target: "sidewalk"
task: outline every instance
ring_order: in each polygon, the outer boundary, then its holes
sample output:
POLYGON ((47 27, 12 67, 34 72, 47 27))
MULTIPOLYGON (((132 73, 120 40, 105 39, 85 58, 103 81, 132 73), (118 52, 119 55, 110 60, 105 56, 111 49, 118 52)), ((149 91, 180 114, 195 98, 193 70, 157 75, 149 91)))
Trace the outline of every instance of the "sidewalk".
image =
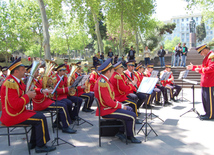
MULTIPOLYGON (((142 130, 137 136, 138 139, 142 140, 142 144, 132 144, 130 143, 127 145, 114 137, 102 137, 102 147, 99 147, 98 142, 98 118, 93 114, 80 112, 80 116, 94 124, 94 126, 90 126, 88 123, 74 128, 78 130, 77 134, 66 134, 59 130, 59 137, 75 145, 75 147, 65 144, 58 146, 56 151, 48 153, 50 155, 58 155, 62 154, 75 155, 127 155, 131 154, 136 155, 178 155, 182 154, 189 155, 209 155, 214 154, 213 140, 214 136, 213 132, 214 128, 214 121, 201 121, 193 111, 181 117, 180 115, 192 108, 192 103, 188 101, 173 103, 173 106, 165 107, 159 107, 157 106, 151 111, 165 121, 163 122, 156 118, 152 120, 148 119, 151 125, 158 135, 157 137, 153 132, 150 133, 146 142, 142 130)), ((0 137, 0 154, 11 155, 27 155, 28 153, 25 137, 23 134, 19 136, 11 136, 11 146, 7 146, 7 136, 0 137)), ((201 99, 201 89, 195 89, 195 106, 200 114, 204 114, 201 99)), ((184 97, 191 101, 192 101, 192 89, 184 89, 184 97)), ((51 139, 48 143, 50 145, 57 133, 53 134, 50 122, 50 118, 48 118, 49 131, 51 139)), ((145 109, 139 109, 143 113, 139 118, 143 119, 145 115, 144 116, 145 109)), ((136 125, 136 132, 140 129, 141 125, 136 125)), ((35 150, 31 150, 31 154, 36 154, 35 150)), ((5 129, 0 129, 0 132, 6 132, 5 129)), ((92 109, 96 108, 95 102, 92 109)))

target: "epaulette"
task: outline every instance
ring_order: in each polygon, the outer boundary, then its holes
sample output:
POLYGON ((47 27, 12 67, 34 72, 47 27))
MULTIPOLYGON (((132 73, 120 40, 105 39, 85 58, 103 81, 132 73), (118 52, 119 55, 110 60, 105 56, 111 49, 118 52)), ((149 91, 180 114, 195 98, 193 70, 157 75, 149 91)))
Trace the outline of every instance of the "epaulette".
POLYGON ((117 74, 113 77, 116 79, 121 79, 123 78, 119 75, 117 74))
POLYGON ((107 87, 108 85, 108 83, 104 80, 106 79, 101 78, 99 81, 98 85, 101 87, 107 87))
POLYGON ((17 83, 16 83, 14 79, 11 78, 9 79, 4 82, 4 86, 10 89, 18 89, 19 87, 17 83))
POLYGON ((92 71, 92 73, 96 75, 98 73, 96 71, 92 71))
POLYGON ((208 58, 208 59, 212 59, 210 60, 214 61, 214 53, 211 53, 208 58))

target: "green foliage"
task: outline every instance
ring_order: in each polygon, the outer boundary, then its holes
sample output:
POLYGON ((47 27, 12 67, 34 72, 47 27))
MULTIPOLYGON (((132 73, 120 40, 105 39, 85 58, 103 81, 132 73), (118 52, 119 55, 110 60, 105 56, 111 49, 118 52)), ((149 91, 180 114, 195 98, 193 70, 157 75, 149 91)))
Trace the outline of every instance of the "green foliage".
POLYGON ((196 37, 199 42, 203 41, 204 39, 205 37, 206 39, 206 33, 204 21, 202 19, 200 26, 199 24, 196 28, 196 37))
POLYGON ((175 46, 179 45, 177 44, 181 42, 180 38, 178 37, 174 37, 172 41, 168 40, 167 39, 164 43, 164 46, 165 50, 169 50, 167 51, 172 52, 174 50, 175 46))

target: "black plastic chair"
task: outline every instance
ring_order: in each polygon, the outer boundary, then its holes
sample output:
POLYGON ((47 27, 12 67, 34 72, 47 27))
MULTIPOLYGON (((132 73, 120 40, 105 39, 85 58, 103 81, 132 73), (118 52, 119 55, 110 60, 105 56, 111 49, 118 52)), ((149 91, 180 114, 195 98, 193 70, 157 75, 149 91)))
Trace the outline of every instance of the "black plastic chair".
POLYGON ((0 125, 0 129, 5 128, 7 129, 7 133, 0 133, 0 136, 8 136, 8 146, 10 146, 10 136, 13 135, 24 135, 25 133, 26 137, 27 144, 29 155, 31 154, 30 149, 28 144, 29 142, 28 138, 28 134, 32 128, 32 126, 30 125, 19 124, 8 127, 1 123, 0 125), (15 128, 24 128, 24 132, 14 132, 15 128), (9 129, 12 128, 11 130, 9 129), (27 129, 28 128, 30 129, 27 129))
POLYGON ((99 112, 99 145, 101 148, 101 144, 102 130, 104 128, 118 128, 123 127, 125 131, 126 141, 126 145, 128 144, 127 137, 126 126, 125 121, 121 119, 111 118, 104 118, 100 116, 100 106, 97 98, 94 98, 95 102, 97 103, 97 107, 99 112), (120 123, 120 124, 118 123, 119 121, 120 123))

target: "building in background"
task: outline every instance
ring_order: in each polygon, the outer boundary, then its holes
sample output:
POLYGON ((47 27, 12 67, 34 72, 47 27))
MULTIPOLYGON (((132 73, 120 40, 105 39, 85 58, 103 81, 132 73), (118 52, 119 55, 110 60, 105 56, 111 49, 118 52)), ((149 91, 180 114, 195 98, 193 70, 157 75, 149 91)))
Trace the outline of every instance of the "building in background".
MULTIPOLYGON (((167 23, 176 23, 176 27, 173 32, 172 34, 165 34, 165 40, 173 40, 174 37, 179 37, 182 43, 186 43, 186 46, 189 47, 190 35, 189 23, 192 17, 195 21, 196 23, 196 27, 201 24, 202 15, 200 14, 194 14, 192 15, 185 15, 172 17, 171 20, 167 21, 164 22, 167 23)), ((197 46, 203 43, 207 43, 211 41, 214 37, 214 28, 212 28, 209 26, 210 22, 210 20, 209 20, 205 22, 206 36, 206 38, 201 42, 196 41, 196 46, 197 46)))

